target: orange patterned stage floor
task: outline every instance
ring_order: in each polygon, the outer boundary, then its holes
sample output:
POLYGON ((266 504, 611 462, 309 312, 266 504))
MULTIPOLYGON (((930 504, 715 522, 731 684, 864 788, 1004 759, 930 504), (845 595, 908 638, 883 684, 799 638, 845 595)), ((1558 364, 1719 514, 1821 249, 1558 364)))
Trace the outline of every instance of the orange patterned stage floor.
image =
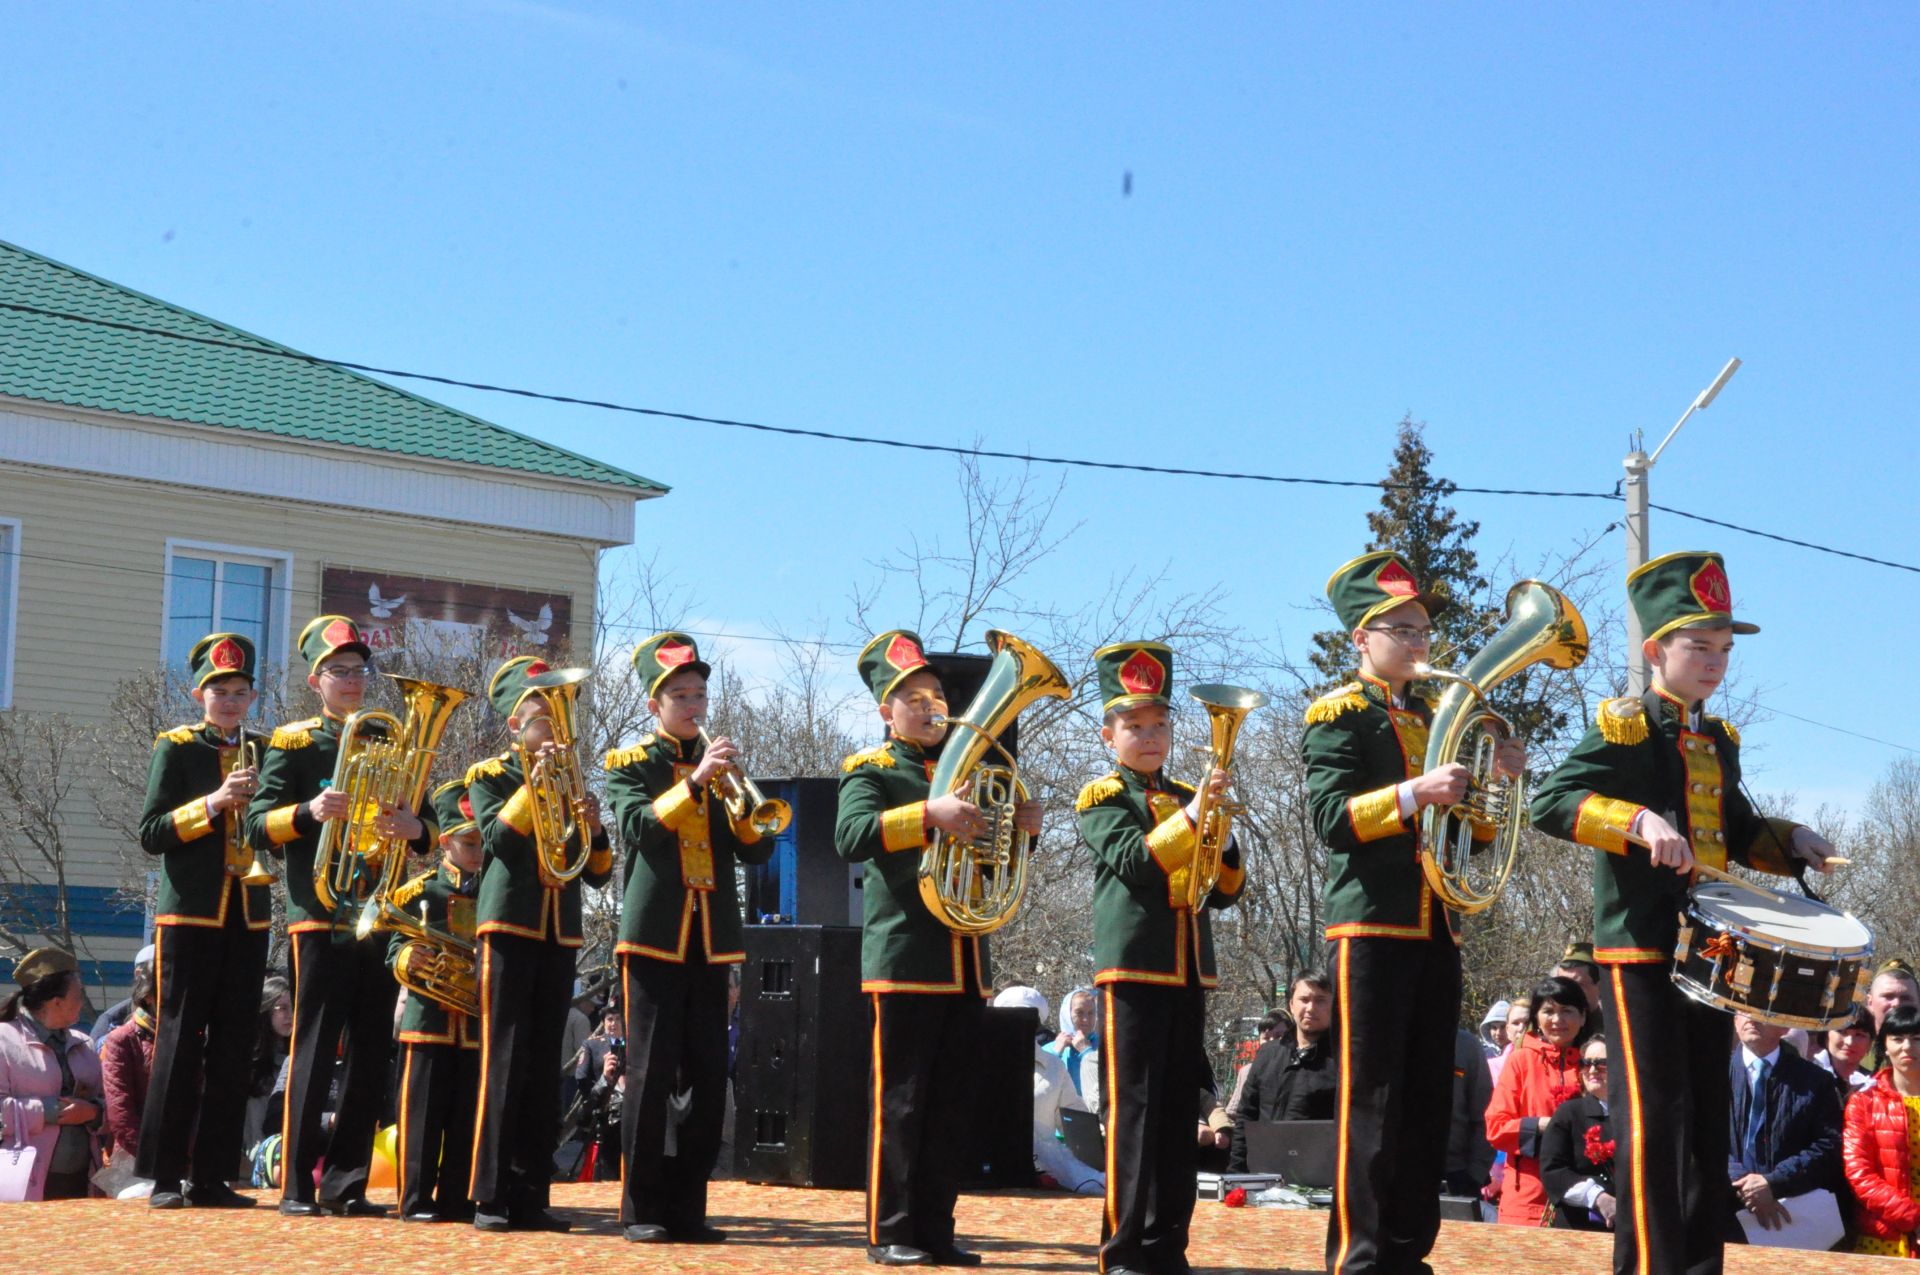
MULTIPOLYGON (((141 1202, 92 1201, 0 1206, 0 1229, 16 1253, 64 1254, 89 1274, 166 1270, 313 1270, 435 1275, 498 1275, 526 1271, 769 1272, 874 1270, 863 1258, 863 1201, 858 1193, 755 1186, 722 1181, 711 1192, 712 1221, 733 1233, 732 1243, 708 1248, 627 1246, 618 1236, 615 1184, 556 1186, 554 1208, 576 1224, 572 1235, 480 1234, 463 1225, 405 1226, 393 1220, 283 1219, 269 1207, 240 1213, 188 1210, 155 1214, 141 1202)), ((983 1270, 1051 1275, 1094 1270, 1100 1202, 1053 1193, 999 1192, 962 1197, 959 1214, 961 1237, 987 1259, 983 1270)), ((1319 1271, 1326 1214, 1229 1208, 1202 1200, 1196 1207, 1192 1263, 1202 1273, 1319 1271)), ((1606 1238, 1553 1231, 1450 1223, 1444 1228, 1432 1263, 1438 1275, 1604 1275, 1610 1264, 1606 1238)), ((1730 1275, 1860 1273, 1879 1268, 1877 1258, 1733 1249, 1726 1266, 1730 1275)))

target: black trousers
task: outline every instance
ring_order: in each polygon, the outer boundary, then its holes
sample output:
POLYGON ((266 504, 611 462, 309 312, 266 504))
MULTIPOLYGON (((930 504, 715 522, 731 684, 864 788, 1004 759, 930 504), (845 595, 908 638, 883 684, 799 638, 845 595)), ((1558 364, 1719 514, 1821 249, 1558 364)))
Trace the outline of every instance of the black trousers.
POLYGON ((906 1245, 927 1250, 945 1249, 954 1243, 954 1210, 969 1148, 977 1070, 976 1055, 985 1012, 972 963, 971 944, 967 944, 967 978, 959 994, 871 993, 872 1049, 868 1159, 868 1244, 906 1245))
POLYGON ((1327 1245, 1327 1270, 1334 1275, 1381 1272, 1393 1275, 1431 1272, 1425 1260, 1439 1232, 1439 1203, 1450 1131, 1454 1051, 1462 990, 1460 956, 1437 906, 1428 939, 1353 937, 1334 940, 1329 958, 1335 982, 1335 1036, 1339 1073, 1336 1101, 1339 1140, 1327 1245))
POLYGON ((1618 1188, 1613 1267, 1619 1275, 1717 1275, 1722 1269, 1724 1243, 1742 1236, 1728 1200, 1727 1160, 1731 1140, 1729 1058, 1733 1043, 1731 1015, 1687 998, 1671 981, 1668 963, 1605 966, 1602 992, 1609 1028, 1609 1107, 1616 1144, 1615 1182, 1618 1188))
POLYGON ((221 928, 163 924, 155 930, 156 1036, 135 1172, 155 1181, 157 1190, 175 1189, 187 1177, 209 1186, 227 1182, 238 1174, 269 934, 245 928, 238 879, 230 880, 226 922, 221 928))
POLYGON ((707 964, 702 953, 691 949, 686 965, 629 954, 620 956, 623 1004, 628 1034, 628 1063, 622 1107, 621 1138, 624 1161, 621 1224, 659 1224, 676 1233, 697 1230, 706 1222, 707 1186, 717 1159, 724 1116, 727 1061, 728 966, 707 964), (677 1093, 691 1091, 689 1115, 676 1129, 674 1154, 665 1152, 668 1102, 677 1093))
POLYGON ((1199 1092, 1212 1084, 1204 1049, 1205 990, 1193 983, 1183 987, 1117 982, 1102 987, 1106 1020, 1101 1062, 1101 1090, 1107 1134, 1106 1187, 1099 1269, 1119 1266, 1174 1275, 1188 1271, 1186 1252, 1195 1200, 1198 1153, 1199 1092))
POLYGON ((576 950, 550 941, 497 933, 480 935, 481 1072, 469 1196, 487 1211, 515 1213, 547 1208, 559 1134, 560 1055, 575 972, 576 950))
POLYGON ((318 1198, 330 1201, 364 1198, 374 1135, 389 1078, 397 984, 384 963, 385 940, 355 941, 350 932, 308 931, 292 935, 295 1008, 290 1070, 284 1112, 284 1198, 311 1202, 316 1196, 313 1171, 323 1157, 326 1167, 317 1189, 318 1198), (339 1100, 330 1137, 322 1131, 322 1122, 336 1060, 345 1040, 339 1100))
POLYGON ((396 1177, 401 1214, 436 1212, 445 1218, 464 1219, 473 1212, 466 1193, 470 1178, 473 1131, 479 1079, 479 1051, 458 1044, 404 1043, 397 1123, 400 1154, 396 1177))

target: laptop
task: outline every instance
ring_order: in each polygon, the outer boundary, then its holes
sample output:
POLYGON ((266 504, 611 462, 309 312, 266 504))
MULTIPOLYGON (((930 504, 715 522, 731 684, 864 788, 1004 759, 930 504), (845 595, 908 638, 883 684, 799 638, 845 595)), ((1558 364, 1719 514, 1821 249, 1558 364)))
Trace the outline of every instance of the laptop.
POLYGON ((1075 1158, 1091 1168, 1104 1170, 1106 1154, 1106 1139, 1098 1116, 1091 1112, 1063 1108, 1059 1113, 1062 1138, 1067 1148, 1075 1158))
POLYGON ((1330 1188, 1335 1180, 1337 1157, 1337 1122, 1333 1120, 1298 1120, 1269 1122, 1249 1121, 1244 1125, 1248 1172, 1278 1175, 1291 1186, 1330 1188))

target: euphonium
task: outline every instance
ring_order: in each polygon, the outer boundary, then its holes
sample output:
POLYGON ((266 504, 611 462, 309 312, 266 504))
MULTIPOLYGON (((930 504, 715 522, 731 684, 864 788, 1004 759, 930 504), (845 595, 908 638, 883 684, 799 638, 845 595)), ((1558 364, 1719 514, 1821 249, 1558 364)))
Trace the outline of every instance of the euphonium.
POLYGON ((363 868, 394 872, 403 870, 408 845, 400 838, 380 838, 372 825, 384 806, 414 812, 420 805, 440 738, 453 710, 468 696, 464 691, 416 679, 389 675, 400 689, 406 711, 404 720, 385 710, 363 709, 348 716, 342 727, 332 789, 349 797, 349 815, 343 820, 328 820, 323 826, 313 868, 315 894, 322 907, 334 913, 358 898, 363 868), (385 727, 385 738, 361 737, 373 723, 385 727), (398 868, 389 867, 389 859, 401 860, 398 868))
MULTIPOLYGON (((1245 810, 1244 804, 1225 797, 1213 797, 1204 775, 1199 792, 1198 814, 1195 820, 1195 850, 1188 878, 1187 909, 1197 912, 1217 884, 1223 867, 1223 855, 1230 841, 1232 818, 1245 810)), ((1204 684, 1190 688, 1189 695, 1204 706, 1209 715, 1210 744, 1206 747, 1211 759, 1210 769, 1231 770, 1238 734, 1247 714, 1267 703, 1267 695, 1254 690, 1219 684, 1204 684)))
POLYGON ((425 996, 452 1010, 478 1016, 476 944, 428 925, 423 918, 418 920, 391 901, 401 873, 390 866, 404 860, 404 855, 390 855, 381 886, 363 907, 356 925, 356 937, 363 939, 378 931, 396 932, 407 938, 392 962, 396 980, 414 994, 425 996))
MULTIPOLYGON (((761 837, 776 836, 789 826, 792 816, 790 805, 782 799, 765 797, 742 769, 728 767, 715 774, 711 787, 721 798, 731 821, 749 824, 761 837)), ((697 733, 703 747, 710 747, 712 740, 702 725, 697 733)))
POLYGON ((1429 807, 1423 812, 1419 858, 1429 885, 1444 904, 1464 914, 1474 914, 1493 904, 1514 868, 1527 815, 1525 777, 1500 778, 1493 773, 1497 744, 1515 733, 1511 723, 1491 708, 1485 695, 1494 687, 1536 662, 1564 671, 1580 665, 1588 654, 1588 633, 1580 613, 1562 593, 1541 581, 1522 580, 1507 595, 1507 621, 1460 673, 1444 672, 1425 664, 1416 666, 1417 675, 1449 683, 1434 711, 1424 763, 1425 772, 1457 761, 1468 766, 1471 784, 1461 804, 1429 807), (1475 829, 1493 829, 1489 856, 1474 867, 1475 829))
POLYGON ((590 851, 586 807, 588 788, 577 750, 576 710, 579 688, 592 674, 588 668, 567 668, 535 674, 526 681, 531 694, 537 694, 547 706, 554 752, 532 758, 519 738, 512 745, 520 763, 530 797, 536 849, 546 876, 564 884, 584 872, 590 851))
POLYGON ((950 736, 929 780, 932 795, 961 794, 978 806, 987 817, 989 828, 979 841, 968 840, 937 830, 931 833, 918 870, 919 893, 930 912, 956 934, 981 936, 1001 927, 1016 914, 1027 884, 1031 837, 1014 826, 1015 808, 1027 795, 1014 758, 998 740, 1026 706, 1042 698, 1068 698, 1071 684, 1040 651, 1011 634, 991 629, 986 638, 995 655, 978 694, 960 717, 941 719, 961 737, 950 736), (989 749, 999 752, 1005 764, 982 761, 989 749))

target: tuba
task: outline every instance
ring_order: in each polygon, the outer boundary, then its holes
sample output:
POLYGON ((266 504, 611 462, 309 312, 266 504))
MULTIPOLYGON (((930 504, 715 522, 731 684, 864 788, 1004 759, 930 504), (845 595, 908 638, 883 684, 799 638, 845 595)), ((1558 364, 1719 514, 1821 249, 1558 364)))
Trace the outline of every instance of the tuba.
POLYGON ((543 873, 561 885, 578 877, 586 867, 590 851, 587 835, 586 799, 588 788, 578 751, 576 708, 579 689, 592 674, 588 668, 567 668, 531 675, 526 685, 546 703, 555 751, 546 757, 532 758, 519 738, 514 741, 513 750, 519 760, 530 797, 536 849, 543 873))
POLYGON ((364 939, 378 931, 397 933, 406 938, 392 962, 396 980, 410 992, 435 1001, 449 1009, 475 1016, 479 1014, 477 991, 477 950, 474 943, 428 925, 424 919, 417 919, 391 901, 402 873, 395 865, 404 861, 404 855, 396 854, 389 856, 380 885, 362 908, 356 926, 356 937, 364 939))
POLYGON ((1449 683, 1434 711, 1424 762, 1425 771, 1460 761, 1470 772, 1469 789, 1461 804, 1429 807, 1422 814, 1419 860, 1430 887, 1445 905, 1470 916, 1494 903, 1514 868, 1527 815, 1525 777, 1497 778, 1493 769, 1496 745, 1514 734, 1512 724, 1492 709, 1485 696, 1493 687, 1535 663, 1566 671, 1586 660, 1589 637, 1581 614, 1561 592, 1538 580, 1522 580, 1507 594, 1507 621, 1460 673, 1444 672, 1425 664, 1416 666, 1417 675, 1449 683), (1492 829, 1492 858, 1477 870, 1473 862, 1475 829, 1492 829))
MULTIPOLYGON (((792 817, 791 805, 782 799, 765 797, 744 771, 729 768, 721 771, 714 778, 712 786, 723 802, 730 821, 750 825, 760 837, 777 836, 790 825, 792 817)), ((713 742, 702 725, 697 732, 704 749, 713 742)))
POLYGON ((363 869, 378 869, 390 875, 403 871, 408 847, 402 839, 379 837, 372 825, 384 806, 414 811, 424 794, 439 741, 453 710, 468 697, 463 690, 390 674, 405 704, 405 720, 381 709, 363 709, 352 714, 343 722, 332 788, 350 797, 348 818, 324 823, 313 867, 314 890, 321 907, 335 913, 358 898, 363 869), (386 738, 365 736, 368 725, 384 725, 386 738))
MULTIPOLYGON (((1224 853, 1230 841, 1232 818, 1245 810, 1244 804, 1227 798, 1214 798, 1209 794, 1203 777, 1196 822, 1195 851, 1189 872, 1186 905, 1189 912, 1198 911, 1217 884, 1222 870, 1224 853)), ((1205 747, 1211 758, 1210 769, 1230 770, 1239 732, 1247 714, 1267 703, 1267 695, 1254 690, 1219 684, 1204 684, 1190 688, 1189 695, 1204 706, 1209 716, 1210 744, 1205 747)))
POLYGON ((932 795, 963 794, 988 816, 990 830, 975 842, 937 830, 931 833, 917 872, 920 895, 931 913, 957 935, 976 937, 990 933, 1013 919, 1026 889, 1031 837, 1014 827, 1015 807, 1028 796, 1015 760, 998 739, 1028 705, 1042 698, 1068 698, 1070 683, 1040 651, 1011 634, 990 629, 986 641, 995 653, 984 682, 963 716, 941 720, 966 732, 964 739, 949 739, 929 779, 932 795), (1005 764, 982 760, 990 749, 998 751, 1005 764))

